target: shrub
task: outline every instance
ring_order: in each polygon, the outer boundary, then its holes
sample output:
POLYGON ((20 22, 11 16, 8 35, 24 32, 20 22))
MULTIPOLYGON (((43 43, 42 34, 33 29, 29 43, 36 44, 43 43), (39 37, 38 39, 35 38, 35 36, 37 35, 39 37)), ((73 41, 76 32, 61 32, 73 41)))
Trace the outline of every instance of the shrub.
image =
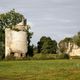
POLYGON ((6 57, 5 60, 15 60, 16 58, 12 55, 10 55, 6 57))
POLYGON ((58 54, 56 58, 57 59, 69 59, 69 55, 67 54, 65 54, 61 53, 63 54, 58 54))
POLYGON ((45 54, 39 53, 41 54, 35 54, 32 58, 32 59, 37 60, 52 60, 55 59, 53 60, 58 59, 69 59, 69 55, 65 54, 45 54))
POLYGON ((28 56, 24 58, 18 59, 13 56, 11 56, 11 55, 6 57, 6 60, 50 60, 63 59, 69 59, 69 55, 65 54, 45 54, 39 53, 41 54, 34 54, 34 56, 32 57, 28 56))
POLYGON ((70 59, 80 59, 80 56, 70 56, 70 59))

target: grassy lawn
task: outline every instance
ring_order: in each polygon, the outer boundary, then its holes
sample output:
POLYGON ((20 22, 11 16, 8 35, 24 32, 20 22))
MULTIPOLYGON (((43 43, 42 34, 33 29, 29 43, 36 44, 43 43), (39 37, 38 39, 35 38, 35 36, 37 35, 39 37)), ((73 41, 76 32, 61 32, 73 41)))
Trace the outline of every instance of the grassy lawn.
POLYGON ((24 61, 0 61, 0 80, 80 80, 80 60, 76 59, 77 60, 37 60, 39 61, 35 60, 32 60, 28 61, 30 60, 24 61))

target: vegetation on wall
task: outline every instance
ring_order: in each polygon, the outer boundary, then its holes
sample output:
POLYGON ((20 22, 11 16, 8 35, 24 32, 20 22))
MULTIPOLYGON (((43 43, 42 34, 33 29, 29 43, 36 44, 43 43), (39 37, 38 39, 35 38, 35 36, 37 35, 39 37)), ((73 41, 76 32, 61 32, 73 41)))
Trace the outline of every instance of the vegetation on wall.
POLYGON ((5 28, 10 27, 8 28, 13 28, 11 27, 22 21, 23 16, 24 17, 22 14, 15 12, 15 11, 14 9, 6 13, 0 14, 0 57, 3 58, 5 51, 5 45, 4 47, 5 43, 5 28))
POLYGON ((12 10, 6 13, 0 14, 0 29, 4 29, 3 30, 8 27, 10 27, 11 29, 11 27, 16 25, 17 23, 21 22, 24 17, 22 14, 15 12, 15 9, 12 10))
POLYGON ((76 34, 73 38, 74 43, 80 47, 80 32, 78 32, 77 35, 76 34))
MULTIPOLYGON (((21 14, 15 11, 15 9, 12 10, 6 13, 0 14, 0 57, 3 57, 5 52, 5 45, 4 47, 5 41, 5 28, 9 28, 8 27, 12 29, 14 26, 15 28, 15 25, 22 21, 23 18, 24 20, 24 16, 21 14)), ((30 40, 32 36, 32 32, 29 31, 30 27, 29 27, 27 31, 28 35, 28 46, 30 46, 30 40)))

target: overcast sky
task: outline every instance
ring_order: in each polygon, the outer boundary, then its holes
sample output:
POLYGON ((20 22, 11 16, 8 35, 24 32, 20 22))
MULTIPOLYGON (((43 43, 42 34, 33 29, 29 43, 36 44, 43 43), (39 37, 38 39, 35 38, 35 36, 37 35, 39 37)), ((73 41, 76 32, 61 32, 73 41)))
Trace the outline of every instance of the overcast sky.
POLYGON ((59 41, 65 37, 66 37, 70 36, 68 37, 75 35, 79 30, 80 32, 80 0, 0 0, 0 12, 3 13, 1 12, 6 12, 14 8, 17 11, 24 15, 28 20, 28 24, 32 25, 31 26, 31 31, 35 32, 34 33, 32 40, 32 43, 35 44, 37 43, 42 36, 50 36, 51 38, 56 40, 59 41))

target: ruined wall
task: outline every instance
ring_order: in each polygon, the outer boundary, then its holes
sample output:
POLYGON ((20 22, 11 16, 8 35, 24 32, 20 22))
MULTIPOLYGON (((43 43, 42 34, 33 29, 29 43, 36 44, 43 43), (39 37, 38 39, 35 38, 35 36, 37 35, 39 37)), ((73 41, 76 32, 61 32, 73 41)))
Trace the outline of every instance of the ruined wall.
POLYGON ((80 56, 80 47, 77 46, 77 45, 73 43, 69 43, 68 46, 67 53, 71 56, 80 56))
POLYGON ((6 57, 12 54, 13 52, 13 56, 20 58, 21 57, 25 57, 27 52, 28 47, 27 49, 28 46, 27 45, 28 41, 27 43, 27 35, 26 31, 23 30, 25 30, 25 26, 22 24, 24 23, 17 25, 16 26, 17 30, 19 26, 20 30, 18 31, 14 29, 6 28, 5 31, 5 57, 6 57), (22 25, 22 29, 21 27, 22 25))
POLYGON ((6 58, 9 54, 10 56, 10 52, 12 51, 10 51, 11 39, 11 30, 8 28, 6 28, 5 31, 5 56, 6 58))

